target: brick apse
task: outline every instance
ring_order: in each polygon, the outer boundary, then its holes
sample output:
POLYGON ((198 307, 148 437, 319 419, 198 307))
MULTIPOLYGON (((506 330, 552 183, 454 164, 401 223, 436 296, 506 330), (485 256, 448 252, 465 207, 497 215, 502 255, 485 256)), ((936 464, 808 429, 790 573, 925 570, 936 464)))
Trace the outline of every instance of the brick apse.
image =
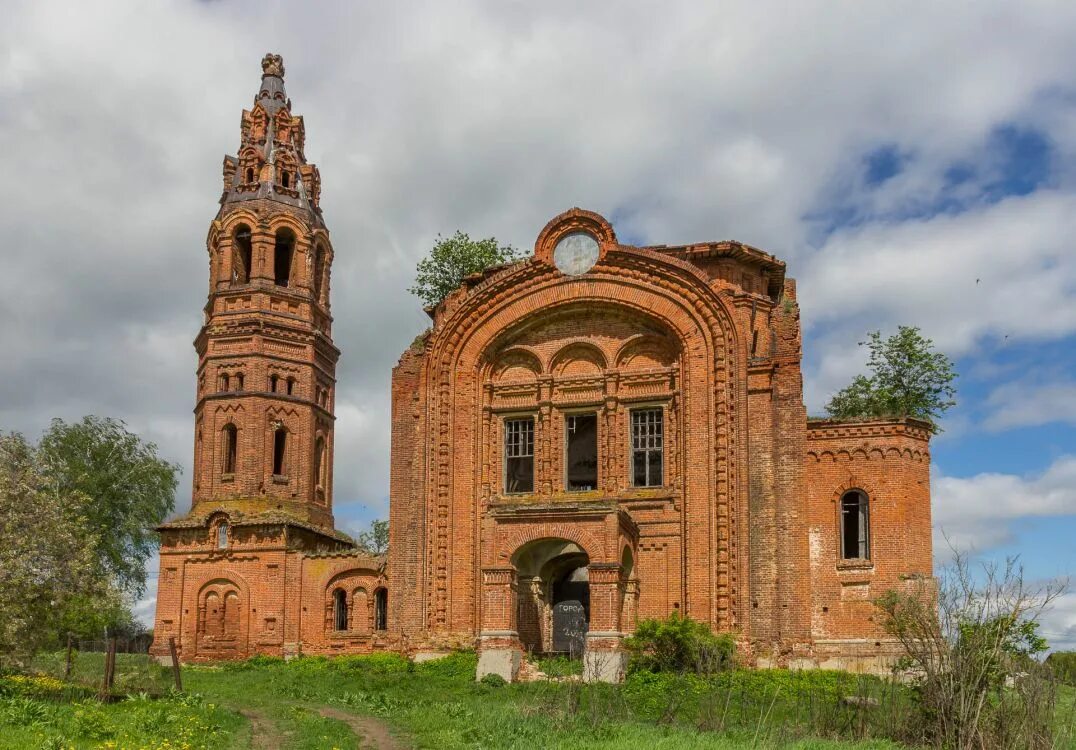
POLYGON ((184 660, 232 658, 254 654, 350 653, 392 649, 423 657, 457 647, 479 648, 481 670, 513 678, 526 651, 582 653, 588 677, 616 680, 624 667, 620 643, 640 619, 678 612, 737 635, 746 659, 759 664, 877 668, 898 651, 879 625, 872 599, 888 589, 915 587, 932 574, 928 425, 913 420, 809 421, 803 404, 800 314, 794 282, 776 257, 736 241, 639 247, 620 244, 610 223, 593 212, 573 208, 551 220, 538 235, 531 258, 473 275, 430 312, 432 327, 406 350, 393 372, 389 553, 369 556, 335 529, 332 515, 333 411, 337 349, 332 345, 329 285, 333 251, 319 206, 320 174, 303 156, 303 118, 291 115, 279 57, 267 54, 256 103, 243 114, 240 154, 225 159, 222 204, 209 233, 210 289, 198 349, 193 506, 186 516, 162 525, 155 654, 175 636, 184 660))

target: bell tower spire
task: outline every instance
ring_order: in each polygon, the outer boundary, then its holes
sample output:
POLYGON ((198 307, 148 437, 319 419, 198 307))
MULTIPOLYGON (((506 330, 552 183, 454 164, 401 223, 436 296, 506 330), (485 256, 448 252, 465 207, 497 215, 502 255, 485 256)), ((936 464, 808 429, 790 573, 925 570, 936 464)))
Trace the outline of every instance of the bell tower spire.
POLYGON ((332 473, 335 367, 340 353, 332 343, 328 284, 334 251, 320 209, 320 173, 304 156, 305 130, 302 117, 294 115, 284 87, 284 65, 281 56, 269 53, 263 57, 261 82, 251 109, 242 112, 239 153, 224 158, 221 206, 209 230, 210 284, 204 324, 194 344, 199 355, 193 502, 192 513, 282 514, 306 525, 332 530, 332 473))

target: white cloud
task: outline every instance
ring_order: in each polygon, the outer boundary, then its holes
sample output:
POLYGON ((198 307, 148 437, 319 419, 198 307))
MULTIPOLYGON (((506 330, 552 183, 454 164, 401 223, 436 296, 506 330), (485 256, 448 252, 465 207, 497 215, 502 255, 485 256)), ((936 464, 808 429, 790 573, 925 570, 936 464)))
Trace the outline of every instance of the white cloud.
POLYGON ((985 401, 990 412, 984 420, 984 427, 993 431, 1035 426, 1057 422, 1076 424, 1076 382, 1069 380, 1057 380, 1041 383, 1024 380, 1005 384, 993 390, 985 401))
POLYGON ((1024 477, 1018 475, 986 472, 965 478, 952 477, 936 474, 932 479, 933 517, 935 532, 935 556, 943 560, 950 545, 957 550, 982 552, 1011 540, 1013 535, 1012 523, 1020 518, 1041 517, 1076 516, 1076 456, 1069 455, 1058 458, 1041 474, 1024 477))
POLYGON ((877 224, 838 232, 809 260, 799 282, 804 316, 809 327, 825 327, 815 339, 821 364, 813 373, 811 398, 820 402, 859 370, 865 355, 855 345, 872 328, 892 329, 897 324, 918 325, 940 350, 954 357, 967 353, 988 337, 1047 341, 1076 333, 1076 256, 1071 241, 1076 234, 1076 195, 1043 189, 1026 197, 1012 198, 955 215, 939 215, 929 219, 877 224))

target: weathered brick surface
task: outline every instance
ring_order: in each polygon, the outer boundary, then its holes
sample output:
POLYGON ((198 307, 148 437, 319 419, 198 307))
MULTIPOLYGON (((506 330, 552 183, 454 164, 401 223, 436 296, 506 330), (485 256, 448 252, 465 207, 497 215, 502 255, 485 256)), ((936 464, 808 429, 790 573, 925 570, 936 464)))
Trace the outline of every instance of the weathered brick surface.
POLYGON ((639 248, 620 244, 606 219, 576 208, 555 218, 539 233, 533 258, 473 276, 431 312, 434 325, 408 348, 393 371, 389 557, 368 556, 334 530, 332 511, 333 406, 337 352, 332 343, 328 290, 333 250, 318 205, 320 174, 303 157, 304 128, 283 91, 283 63, 269 55, 254 109, 243 114, 240 154, 225 159, 221 208, 209 231, 210 294, 196 348, 199 353, 193 507, 188 516, 163 526, 155 653, 166 653, 168 636, 176 636, 186 660, 238 657, 258 652, 283 654, 434 650, 469 645, 549 649, 556 590, 570 573, 589 586, 589 649, 614 649, 640 617, 663 617, 677 611, 739 636, 747 654, 765 662, 856 666, 891 652, 868 599, 931 576, 928 429, 916 421, 808 422, 803 405, 799 308, 783 262, 736 241, 639 248), (636 488, 631 479, 631 410, 660 408, 665 423, 662 485, 636 488), (597 415, 597 487, 580 493, 566 488, 567 416, 583 412, 597 415), (504 420, 524 416, 534 419, 534 490, 512 495, 505 488, 504 420), (870 510, 870 560, 839 559, 840 499, 851 488, 867 493, 870 510), (559 240, 573 231, 590 234, 599 244, 599 258, 589 271, 573 276, 558 270, 552 256, 559 240), (294 239, 287 283, 281 283, 279 231, 294 239), (274 471, 275 430, 288 433, 282 471, 274 471), (234 467, 229 467, 226 430, 237 429, 234 467), (387 596, 384 621, 375 614, 380 596, 387 596), (345 626, 338 629, 337 606, 346 606, 345 626))
POLYGON ((474 277, 433 311, 433 328, 404 354, 394 373, 391 581, 406 588, 408 602, 397 610, 398 625, 409 632, 453 634, 503 644, 507 633, 521 632, 521 647, 538 647, 548 626, 549 583, 525 570, 520 555, 553 538, 585 552, 591 571, 590 629, 613 632, 630 630, 635 617, 663 617, 676 610, 741 636, 750 653, 779 662, 844 655, 870 658, 885 647, 863 648, 881 637, 873 614, 842 581, 869 576, 873 592, 903 584, 905 573, 930 573, 927 435, 920 425, 902 422, 808 427, 802 394, 800 325, 794 283, 773 256, 734 242, 640 248, 620 245, 606 220, 577 208, 554 219, 539 236, 532 259, 474 277), (839 564, 836 491, 861 476, 882 496, 872 514, 873 555, 869 564, 839 564), (665 483, 659 488, 636 489, 630 480, 629 411, 639 405, 660 406, 665 414, 665 483), (580 410, 597 412, 599 424, 599 487, 592 492, 567 492, 565 476, 565 417, 580 410), (507 494, 504 484, 504 418, 530 415, 535 420, 535 491, 522 495, 507 494), (557 240, 577 230, 591 233, 601 244, 601 258, 589 273, 567 276, 551 262, 557 240), (857 448, 835 462, 818 458, 831 434, 854 435, 857 448))

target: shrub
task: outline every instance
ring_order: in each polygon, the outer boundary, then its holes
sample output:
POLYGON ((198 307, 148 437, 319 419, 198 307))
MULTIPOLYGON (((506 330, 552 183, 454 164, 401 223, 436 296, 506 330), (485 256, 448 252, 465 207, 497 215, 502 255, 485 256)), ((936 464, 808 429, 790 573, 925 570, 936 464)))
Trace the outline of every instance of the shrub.
POLYGON ((486 686, 494 688, 504 687, 507 683, 505 679, 499 675, 491 673, 485 675, 480 679, 480 683, 486 686))
POLYGON ((458 651, 441 658, 416 664, 414 669, 420 674, 447 678, 466 677, 473 677, 477 666, 477 655, 472 651, 458 651))
POLYGON ((1050 654, 1045 661, 1046 665, 1050 667, 1055 678, 1062 683, 1072 686, 1076 686, 1076 651, 1058 651, 1050 654))
POLYGON ((633 635, 626 639, 625 646, 631 655, 629 671, 667 672, 690 672, 705 674, 727 670, 733 666, 735 646, 732 636, 728 634, 714 634, 707 625, 674 612, 667 620, 647 619, 639 622, 633 635))

